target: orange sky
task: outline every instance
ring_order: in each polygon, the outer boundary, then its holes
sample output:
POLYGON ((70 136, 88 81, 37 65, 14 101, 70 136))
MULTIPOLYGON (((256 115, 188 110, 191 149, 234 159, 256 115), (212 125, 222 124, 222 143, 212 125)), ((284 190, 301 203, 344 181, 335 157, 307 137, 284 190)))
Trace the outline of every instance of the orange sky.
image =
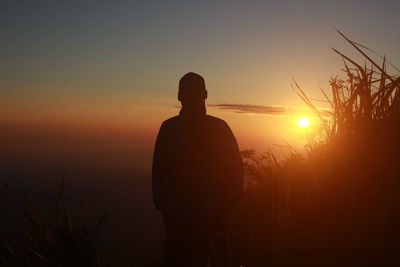
MULTIPOLYGON (((9 3, 0 10, 0 21, 3 26, 0 74, 0 125, 27 125, 47 128, 43 125, 62 125, 66 127, 116 132, 121 131, 144 137, 150 149, 161 121, 178 113, 176 96, 179 77, 191 70, 204 76, 209 94, 208 104, 219 104, 294 108, 305 105, 289 87, 294 76, 311 98, 322 98, 319 86, 328 89, 328 77, 340 73, 341 59, 330 50, 332 46, 356 59, 360 59, 343 39, 336 34, 332 26, 337 27, 353 39, 387 55, 393 63, 400 62, 399 41, 398 1, 390 1, 386 4, 342 1, 282 1, 275 3, 251 2, 203 2, 194 4, 182 3, 141 3, 95 1, 91 3, 36 4, 30 3, 9 3)), ((209 114, 224 118, 231 126, 242 148, 268 149, 285 141, 297 147, 304 141, 304 133, 296 125, 297 113, 269 114, 236 113, 233 109, 223 110, 214 106, 208 108, 209 114)), ((313 121, 308 131, 314 131, 318 126, 313 121)))

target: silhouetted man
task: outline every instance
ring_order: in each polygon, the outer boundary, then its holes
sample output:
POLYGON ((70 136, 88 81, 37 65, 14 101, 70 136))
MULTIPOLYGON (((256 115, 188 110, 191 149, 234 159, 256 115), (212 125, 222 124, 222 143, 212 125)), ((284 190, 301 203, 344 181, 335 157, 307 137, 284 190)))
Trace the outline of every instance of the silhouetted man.
POLYGON ((226 232, 227 220, 233 208, 238 204, 242 192, 243 180, 243 174, 242 161, 234 135, 225 121, 212 116, 206 115, 205 101, 207 96, 204 79, 200 75, 193 73, 186 73, 179 82, 178 100, 183 104, 179 115, 171 118, 162 123, 156 142, 153 158, 152 180, 154 204, 161 213, 165 226, 167 238, 167 266, 207 266, 207 262, 212 258, 221 262, 226 257, 226 251, 223 247, 223 237, 226 232))

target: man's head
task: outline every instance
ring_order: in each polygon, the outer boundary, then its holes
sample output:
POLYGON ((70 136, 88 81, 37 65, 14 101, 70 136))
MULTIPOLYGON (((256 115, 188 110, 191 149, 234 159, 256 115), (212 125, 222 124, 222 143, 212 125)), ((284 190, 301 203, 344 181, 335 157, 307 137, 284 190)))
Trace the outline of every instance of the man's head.
POLYGON ((182 104, 193 105, 200 104, 204 104, 207 97, 207 93, 203 77, 193 72, 189 72, 182 77, 179 82, 179 86, 178 99, 182 104))

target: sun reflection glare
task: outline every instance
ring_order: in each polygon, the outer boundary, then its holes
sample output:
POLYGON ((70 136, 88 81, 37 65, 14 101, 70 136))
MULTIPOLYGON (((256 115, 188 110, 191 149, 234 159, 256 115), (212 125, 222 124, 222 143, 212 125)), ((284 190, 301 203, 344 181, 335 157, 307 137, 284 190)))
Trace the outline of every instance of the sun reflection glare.
POLYGON ((297 122, 298 126, 302 128, 305 128, 309 126, 310 122, 308 118, 306 117, 300 117, 297 122))

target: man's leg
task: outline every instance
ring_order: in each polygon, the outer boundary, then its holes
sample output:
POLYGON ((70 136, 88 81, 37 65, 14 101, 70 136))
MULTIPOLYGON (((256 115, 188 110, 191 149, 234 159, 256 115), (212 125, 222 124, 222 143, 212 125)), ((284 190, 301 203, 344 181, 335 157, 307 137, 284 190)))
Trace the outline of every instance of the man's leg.
POLYGON ((191 220, 183 219, 178 216, 172 216, 167 214, 163 214, 163 218, 165 226, 167 239, 166 242, 166 256, 167 266, 177 266, 175 267, 184 266, 203 267, 207 266, 209 255, 209 245, 206 233, 202 233, 191 220))
POLYGON ((164 222, 166 234, 166 260, 167 266, 188 266, 189 251, 190 252, 189 246, 191 242, 183 223, 180 219, 175 216, 171 216, 170 214, 163 213, 162 216, 164 222))
POLYGON ((194 231, 196 239, 194 243, 196 247, 194 248, 196 253, 195 258, 198 265, 192 265, 195 266, 217 266, 215 267, 227 266, 228 260, 228 250, 227 229, 227 225, 224 220, 217 218, 209 216, 204 216, 201 220, 193 222, 194 231))
POLYGON ((165 214, 163 214, 163 218, 165 226, 167 239, 166 242, 166 256, 167 266, 173 266, 180 267, 178 266, 206 267, 211 256, 210 236, 209 233, 205 232, 194 222, 190 220, 184 220, 181 218, 165 214))
POLYGON ((229 258, 229 251, 228 253, 229 246, 226 232, 219 232, 213 234, 208 241, 211 254, 211 266, 228 266, 229 258))

